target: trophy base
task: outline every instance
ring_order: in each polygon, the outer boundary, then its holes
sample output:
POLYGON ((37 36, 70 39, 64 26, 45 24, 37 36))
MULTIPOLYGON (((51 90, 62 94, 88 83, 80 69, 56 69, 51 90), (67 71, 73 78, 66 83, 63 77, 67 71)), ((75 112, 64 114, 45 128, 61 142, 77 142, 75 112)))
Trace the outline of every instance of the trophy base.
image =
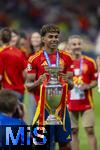
POLYGON ((60 119, 61 118, 58 118, 54 115, 49 115, 46 121, 46 125, 62 125, 62 123, 60 119))

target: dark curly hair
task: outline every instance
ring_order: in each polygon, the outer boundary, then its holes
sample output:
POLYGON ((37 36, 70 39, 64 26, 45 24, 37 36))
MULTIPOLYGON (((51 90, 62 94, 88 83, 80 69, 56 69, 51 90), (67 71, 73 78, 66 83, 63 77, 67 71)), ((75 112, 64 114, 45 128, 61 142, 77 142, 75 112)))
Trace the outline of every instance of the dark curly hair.
POLYGON ((44 24, 40 32, 42 37, 46 35, 46 33, 48 33, 57 32, 59 35, 60 31, 59 28, 54 24, 46 24, 45 26, 44 24))
POLYGON ((1 39, 1 41, 5 44, 10 42, 11 38, 11 30, 10 29, 6 27, 7 28, 3 28, 1 31, 1 35, 0 33, 1 39))

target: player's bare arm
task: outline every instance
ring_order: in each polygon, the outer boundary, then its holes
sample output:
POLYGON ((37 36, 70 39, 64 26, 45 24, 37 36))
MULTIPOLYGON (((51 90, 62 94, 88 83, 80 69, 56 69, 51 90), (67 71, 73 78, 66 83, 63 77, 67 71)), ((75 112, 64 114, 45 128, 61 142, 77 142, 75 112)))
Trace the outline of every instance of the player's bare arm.
POLYGON ((24 69, 23 74, 24 79, 26 82, 27 76, 27 69, 24 69))
POLYGON ((82 90, 88 90, 93 88, 96 87, 97 83, 97 82, 95 79, 93 82, 92 80, 90 84, 83 83, 83 85, 79 88, 82 90))
POLYGON ((25 84, 27 88, 29 91, 35 88, 36 87, 40 86, 44 81, 46 78, 46 74, 45 73, 38 78, 39 79, 35 81, 36 75, 35 73, 31 73, 33 74, 28 74, 27 76, 27 80, 26 84, 25 84))
POLYGON ((72 89, 74 85, 73 82, 73 77, 72 79, 73 75, 73 72, 67 72, 66 74, 62 73, 60 73, 60 75, 65 82, 68 83, 68 89, 71 90, 72 89))

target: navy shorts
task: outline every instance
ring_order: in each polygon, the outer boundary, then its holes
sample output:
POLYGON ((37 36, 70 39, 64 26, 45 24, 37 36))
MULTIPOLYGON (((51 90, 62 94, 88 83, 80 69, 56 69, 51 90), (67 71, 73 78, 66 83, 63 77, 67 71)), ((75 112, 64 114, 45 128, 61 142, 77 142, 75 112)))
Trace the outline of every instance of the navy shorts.
MULTIPOLYGON (((62 143, 66 143, 70 142, 72 138, 71 135, 71 126, 70 122, 69 113, 67 109, 66 110, 65 125, 66 132, 65 129, 64 131, 63 125, 50 125, 50 139, 54 138, 54 141, 57 142, 62 143)), ((47 118, 49 114, 48 111, 45 110, 45 120, 47 118)))

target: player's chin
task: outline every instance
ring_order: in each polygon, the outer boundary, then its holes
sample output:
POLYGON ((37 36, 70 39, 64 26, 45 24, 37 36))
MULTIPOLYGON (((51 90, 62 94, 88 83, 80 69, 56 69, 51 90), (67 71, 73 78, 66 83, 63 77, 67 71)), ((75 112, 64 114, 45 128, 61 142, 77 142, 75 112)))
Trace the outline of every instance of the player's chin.
POLYGON ((74 53, 75 55, 79 55, 81 53, 81 49, 77 49, 79 50, 74 50, 74 53))
POLYGON ((52 44, 49 46, 53 49, 56 49, 58 46, 58 44, 52 44))

